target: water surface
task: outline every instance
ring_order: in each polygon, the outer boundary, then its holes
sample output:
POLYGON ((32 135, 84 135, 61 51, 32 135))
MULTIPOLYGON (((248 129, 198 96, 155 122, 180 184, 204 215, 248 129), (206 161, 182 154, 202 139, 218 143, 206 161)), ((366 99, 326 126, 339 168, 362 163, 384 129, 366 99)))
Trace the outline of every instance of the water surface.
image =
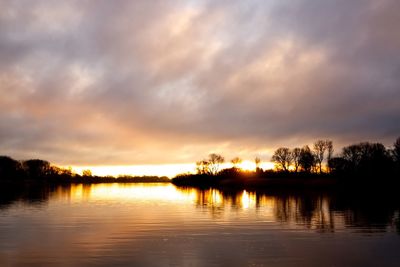
POLYGON ((170 184, 99 184, 95 185, 81 185, 27 188, 20 190, 1 190, 0 205, 0 266, 400 266, 399 202, 390 196, 356 195, 351 196, 341 193, 301 192, 249 192, 244 190, 225 192, 214 190, 180 189, 170 184))

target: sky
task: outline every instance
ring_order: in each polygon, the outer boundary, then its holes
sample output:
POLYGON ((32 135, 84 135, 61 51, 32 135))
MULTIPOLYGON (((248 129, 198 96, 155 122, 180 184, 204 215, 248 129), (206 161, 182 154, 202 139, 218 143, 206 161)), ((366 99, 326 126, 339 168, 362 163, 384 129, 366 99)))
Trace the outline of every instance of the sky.
POLYGON ((318 139, 332 139, 337 153, 345 145, 362 141, 382 142, 389 147, 400 134, 400 0, 342 0, 320 1, 311 0, 231 1, 134 1, 83 0, 59 1, 2 0, 0 4, 0 153, 19 159, 42 158, 63 166, 130 166, 182 164, 192 164, 212 153, 220 153, 228 160, 237 156, 251 161, 257 156, 267 163, 275 149, 281 146, 293 147, 311 144, 318 139))

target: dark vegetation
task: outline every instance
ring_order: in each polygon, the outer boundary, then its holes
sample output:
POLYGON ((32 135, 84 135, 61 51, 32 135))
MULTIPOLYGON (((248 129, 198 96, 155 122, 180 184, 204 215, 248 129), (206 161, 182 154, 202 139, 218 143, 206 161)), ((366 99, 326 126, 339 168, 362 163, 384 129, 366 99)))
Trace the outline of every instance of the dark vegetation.
MULTIPOLYGON (((261 159, 255 158, 256 171, 243 171, 239 167, 242 160, 237 157, 231 160, 232 168, 220 169, 225 160, 223 156, 216 154, 210 154, 208 158, 197 162, 197 174, 182 174, 175 177, 172 181, 175 185, 186 186, 209 187, 263 188, 272 186, 279 187, 330 187, 344 184, 348 185, 389 186, 400 183, 400 139, 399 137, 391 148, 386 148, 383 144, 364 142, 344 147, 340 153, 334 155, 332 140, 319 140, 314 143, 312 149, 307 145, 301 148, 294 148, 280 147, 274 153, 271 159, 275 164, 275 170, 264 170, 260 167, 261 159)), ((82 175, 74 173, 69 169, 60 168, 51 164, 47 161, 37 159, 18 161, 6 156, 0 156, 0 180, 1 184, 42 182, 51 183, 113 183, 118 182, 122 183, 137 182, 170 182, 169 178, 150 176, 135 177, 131 176, 105 177, 93 176, 89 170, 84 171, 82 175)))
POLYGON ((6 156, 0 156, 0 182, 4 184, 27 183, 120 183, 143 182, 170 182, 170 178, 163 176, 164 177, 152 176, 127 176, 129 175, 115 177, 111 176, 102 177, 92 175, 91 170, 85 170, 82 175, 77 174, 72 172, 71 169, 66 169, 55 166, 44 160, 34 159, 22 161, 18 161, 6 156))
POLYGON ((400 138, 398 138, 392 148, 387 148, 381 143, 362 142, 344 147, 341 152, 335 155, 332 140, 319 140, 314 143, 312 149, 308 146, 292 149, 285 147, 278 148, 274 153, 271 159, 275 164, 275 170, 264 170, 259 167, 260 159, 255 159, 256 171, 244 171, 236 166, 241 162, 241 158, 234 158, 231 162, 234 167, 220 170, 220 166, 225 160, 221 155, 210 154, 208 159, 197 162, 197 174, 181 174, 172 179, 173 183, 180 186, 194 186, 204 188, 213 187, 220 188, 227 187, 252 188, 281 187, 332 187, 345 185, 352 187, 369 186, 388 187, 400 184, 400 138))

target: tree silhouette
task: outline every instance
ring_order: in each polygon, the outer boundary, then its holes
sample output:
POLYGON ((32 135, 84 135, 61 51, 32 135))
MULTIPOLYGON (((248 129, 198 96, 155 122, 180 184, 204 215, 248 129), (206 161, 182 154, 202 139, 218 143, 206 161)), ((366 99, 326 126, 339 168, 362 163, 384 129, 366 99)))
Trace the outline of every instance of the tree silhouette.
POLYGON ((343 148, 342 151, 342 158, 347 161, 347 165, 346 169, 349 170, 355 170, 359 165, 361 161, 362 155, 362 149, 361 145, 363 144, 355 145, 355 144, 343 148))
POLYGON ((20 175, 22 170, 22 166, 21 166, 20 162, 19 162, 15 160, 10 157, 6 156, 0 156, 0 179, 2 178, 6 179, 13 178, 20 175))
POLYGON ((343 148, 342 154, 342 158, 346 161, 346 172, 355 172, 369 174, 384 172, 388 172, 392 163, 389 151, 385 148, 383 144, 377 143, 362 142, 358 144, 348 146, 343 148))
POLYGON ((27 160, 22 163, 23 167, 27 173, 29 177, 35 179, 40 178, 44 178, 48 176, 52 173, 51 166, 49 162, 44 160, 37 159, 33 159, 31 160, 27 160))
POLYGON ((397 139, 394 144, 394 147, 392 151, 393 156, 394 160, 395 164, 396 162, 397 167, 400 167, 400 137, 398 138, 397 139))
POLYGON ((82 175, 85 177, 91 177, 92 175, 92 171, 89 169, 85 169, 84 171, 83 169, 82 175))
POLYGON ((279 147, 274 153, 271 159, 278 167, 279 168, 285 171, 288 171, 293 159, 292 153, 291 152, 289 148, 285 147, 279 147))
POLYGON ((307 172, 311 172, 311 171, 315 165, 315 159, 314 155, 311 151, 309 147, 309 146, 306 145, 301 149, 299 161, 299 165, 303 171, 307 172))
POLYGON ((329 173, 330 171, 329 162, 333 156, 334 149, 333 146, 333 142, 329 140, 325 141, 327 142, 327 156, 328 168, 329 173))
POLYGON ((254 160, 256 167, 256 171, 259 172, 260 171, 260 167, 261 159, 258 157, 257 156, 254 160))
POLYGON ((319 173, 322 173, 322 163, 324 159, 325 152, 328 150, 328 161, 332 155, 333 151, 333 148, 332 141, 328 140, 318 140, 314 143, 313 150, 314 150, 315 160, 318 165, 319 171, 319 173))
POLYGON ((328 166, 329 170, 333 173, 339 174, 343 174, 348 168, 348 161, 341 157, 332 157, 332 158, 328 160, 328 166))
POLYGON ((210 153, 208 160, 209 166, 209 170, 212 175, 216 175, 218 172, 220 168, 220 165, 225 161, 224 157, 218 154, 212 153, 211 155, 210 153))
POLYGON ((300 161, 301 149, 296 147, 292 151, 293 162, 295 170, 295 172, 299 172, 298 171, 300 165, 300 161))
POLYGON ((207 160, 202 160, 197 162, 196 163, 196 170, 197 174, 206 174, 206 175, 210 174, 209 163, 207 160))
POLYGON ((219 172, 220 166, 224 161, 224 157, 218 154, 212 153, 211 155, 210 153, 208 159, 206 159, 196 162, 196 170, 198 174, 215 175, 219 172))
POLYGON ((242 163, 242 159, 238 157, 236 157, 232 159, 231 162, 233 164, 233 168, 237 169, 240 164, 242 163))

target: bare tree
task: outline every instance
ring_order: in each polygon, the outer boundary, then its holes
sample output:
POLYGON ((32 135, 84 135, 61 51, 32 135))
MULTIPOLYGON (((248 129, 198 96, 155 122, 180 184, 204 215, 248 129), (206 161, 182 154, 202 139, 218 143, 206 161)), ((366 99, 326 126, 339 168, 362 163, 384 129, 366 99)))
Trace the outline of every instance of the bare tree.
POLYGON ((85 169, 84 171, 83 169, 82 176, 88 177, 91 177, 92 175, 92 171, 89 169, 85 169))
POLYGON ((316 162, 318 164, 319 172, 322 173, 322 164, 324 159, 325 153, 328 149, 328 161, 332 156, 333 152, 333 148, 332 141, 328 140, 317 140, 314 144, 313 148, 316 162))
POLYGON ((238 166, 242 163, 242 159, 238 157, 236 157, 232 159, 231 162, 233 164, 233 168, 236 168, 234 169, 238 168, 238 166))
POLYGON ((332 158, 334 150, 333 146, 333 142, 330 140, 326 140, 326 143, 328 152, 327 159, 330 160, 332 158))
POLYGON ((333 142, 330 140, 326 140, 327 150, 327 158, 328 166, 327 164, 329 172, 331 171, 329 166, 329 162, 331 161, 333 154, 334 150, 333 146, 333 142))
POLYGON ((292 151, 293 163, 295 168, 295 172, 299 172, 298 171, 300 165, 300 161, 301 149, 299 148, 294 148, 292 151))
POLYGON ((216 175, 219 171, 220 165, 225 161, 224 157, 218 154, 212 153, 211 155, 210 153, 208 160, 209 166, 209 170, 212 175, 216 175))
POLYGON ((260 168, 261 159, 258 157, 256 157, 254 161, 255 161, 256 169, 257 172, 260 168))
POLYGON ((278 167, 279 168, 285 170, 283 171, 288 171, 293 159, 292 154, 289 148, 283 147, 277 149, 271 159, 278 167))
POLYGON ((196 162, 196 170, 198 174, 210 174, 209 166, 209 162, 206 160, 203 160, 196 162))

